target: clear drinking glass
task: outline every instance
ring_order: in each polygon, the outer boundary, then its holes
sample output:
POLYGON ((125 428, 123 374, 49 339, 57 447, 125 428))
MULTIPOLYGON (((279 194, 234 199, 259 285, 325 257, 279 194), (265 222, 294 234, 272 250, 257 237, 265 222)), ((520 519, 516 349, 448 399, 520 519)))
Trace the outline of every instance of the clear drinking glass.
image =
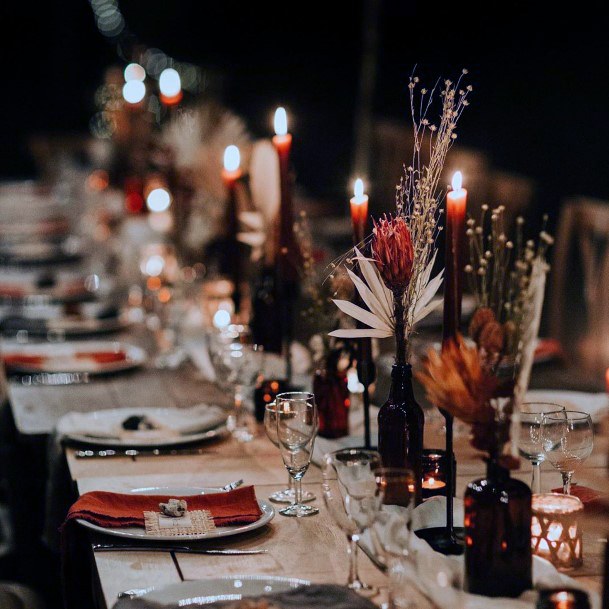
POLYGON ((414 490, 415 480, 414 473, 410 470, 402 468, 380 468, 375 471, 376 483, 384 497, 383 505, 371 529, 371 540, 374 545, 375 553, 380 554, 386 566, 389 579, 389 609, 416 609, 417 604, 413 603, 411 589, 413 579, 416 578, 416 566, 411 548, 412 533, 411 526, 412 514, 415 504, 415 495, 414 490))
POLYGON ((327 454, 324 458, 323 471, 323 494, 326 507, 337 524, 346 534, 349 544, 348 550, 350 562, 349 575, 347 585, 350 589, 363 592, 373 591, 372 587, 362 582, 358 574, 357 553, 357 544, 363 531, 372 525, 382 505, 384 488, 376 482, 375 472, 382 464, 380 454, 374 450, 356 449, 344 449, 327 454))
POLYGON ((541 463, 546 459, 541 438, 541 424, 544 415, 556 412, 565 412, 565 407, 557 404, 540 402, 531 402, 521 404, 520 409, 520 433, 518 441, 519 454, 531 462, 532 466, 532 475, 531 488, 534 493, 541 494, 541 463))
POLYGON ((572 474, 577 467, 590 456, 593 448, 593 429, 590 415, 583 412, 567 410, 563 412, 550 413, 543 416, 541 428, 541 435, 544 453, 549 462, 562 474, 564 494, 570 494, 572 474))
MULTIPOLYGON (((277 410, 275 401, 265 405, 264 425, 267 436, 274 445, 279 449, 279 441, 277 435, 277 410)), ((292 482, 292 478, 288 473, 288 484, 285 489, 272 493, 268 498, 275 503, 294 503, 295 497, 295 490, 292 482)), ((314 494, 303 489, 301 500, 303 502, 310 502, 316 498, 314 494)))
POLYGON ((244 405, 245 397, 245 391, 253 386, 253 382, 260 370, 262 363, 262 352, 252 341, 252 335, 250 329, 246 326, 238 324, 231 324, 210 338, 210 355, 218 383, 233 394, 233 411, 228 422, 232 435, 241 442, 247 442, 252 440, 253 436, 248 423, 249 418, 244 405))
POLYGON ((281 515, 293 517, 304 517, 313 515, 319 512, 318 508, 302 503, 302 479, 308 469, 313 451, 314 443, 318 428, 318 418, 314 395, 307 392, 287 392, 276 395, 277 419, 277 439, 284 464, 294 482, 295 490, 294 502, 289 506, 278 511, 281 515))

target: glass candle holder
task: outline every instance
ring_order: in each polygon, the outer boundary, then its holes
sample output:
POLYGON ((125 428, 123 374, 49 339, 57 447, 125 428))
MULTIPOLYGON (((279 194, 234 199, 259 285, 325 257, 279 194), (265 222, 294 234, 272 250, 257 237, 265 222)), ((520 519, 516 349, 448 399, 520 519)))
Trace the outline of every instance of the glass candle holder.
POLYGON ((549 589, 540 591, 536 609, 590 609, 590 605, 588 596, 583 590, 575 589, 549 589))
POLYGON ((262 422, 264 419, 264 415, 267 404, 274 402, 277 395, 284 392, 288 391, 288 384, 286 380, 272 379, 262 379, 257 385, 254 392, 254 399, 255 417, 258 422, 262 422))
POLYGON ((555 493, 534 494, 532 501, 532 511, 531 540, 533 553, 550 561, 558 570, 569 570, 582 565, 583 553, 582 532, 579 526, 578 519, 584 508, 583 504, 577 497, 555 493))
MULTIPOLYGON (((424 449, 422 459, 422 495, 423 499, 435 496, 446 496, 447 492, 447 482, 448 464, 445 451, 440 449, 424 449)), ((453 457, 453 470, 456 466, 453 457)))

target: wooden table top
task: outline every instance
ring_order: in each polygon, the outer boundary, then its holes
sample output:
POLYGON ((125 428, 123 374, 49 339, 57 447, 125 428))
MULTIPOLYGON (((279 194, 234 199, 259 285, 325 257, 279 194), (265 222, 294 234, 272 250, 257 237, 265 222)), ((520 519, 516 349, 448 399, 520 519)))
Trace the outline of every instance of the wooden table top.
MULTIPOLYGON (((321 583, 346 583, 348 566, 346 538, 325 510, 322 499, 320 469, 312 465, 304 480, 306 486, 316 494, 320 515, 296 520, 277 515, 269 525, 247 535, 215 541, 214 546, 242 548, 265 547, 269 554, 254 556, 210 556, 146 552, 97 552, 95 556, 101 599, 110 609, 121 591, 134 588, 143 588, 187 580, 231 575, 261 574, 295 576, 321 583)), ((287 474, 277 450, 266 438, 262 429, 258 428, 254 441, 242 445, 232 439, 209 444, 207 453, 197 456, 145 457, 98 460, 77 460, 71 448, 66 451, 71 474, 81 493, 93 490, 125 491, 142 486, 219 486, 242 477, 246 484, 255 484, 258 498, 266 498, 274 491, 286 486, 287 474)), ((175 371, 142 369, 131 373, 94 379, 90 384, 61 387, 24 387, 11 382, 8 389, 13 415, 18 429, 22 434, 32 436, 51 433, 61 415, 73 411, 85 412, 99 409, 134 406, 164 407, 169 406, 184 407, 203 402, 227 404, 227 397, 213 385, 199 378, 194 367, 188 364, 175 371)), ((585 559, 583 567, 571 574, 591 589, 600 591, 604 535, 590 529, 584 536, 585 559)), ((457 437, 455 442, 458 465, 457 494, 461 496, 468 482, 484 474, 484 465, 476 456, 464 437, 457 437)), ((598 488, 600 480, 606 480, 607 439, 599 436, 596 441, 594 453, 576 474, 577 482, 598 488)), ((360 553, 360 570, 363 579, 386 590, 386 578, 367 557, 360 553)), ((436 417, 427 421, 425 444, 430 447, 442 447, 444 442, 436 417)), ((545 491, 560 485, 560 474, 544 465, 543 485, 545 491)), ((524 462, 515 476, 530 482, 530 465, 524 462)), ((413 599, 418 598, 421 609, 432 606, 413 589, 413 599)), ((136 332, 128 335, 126 339, 142 344, 136 332)))

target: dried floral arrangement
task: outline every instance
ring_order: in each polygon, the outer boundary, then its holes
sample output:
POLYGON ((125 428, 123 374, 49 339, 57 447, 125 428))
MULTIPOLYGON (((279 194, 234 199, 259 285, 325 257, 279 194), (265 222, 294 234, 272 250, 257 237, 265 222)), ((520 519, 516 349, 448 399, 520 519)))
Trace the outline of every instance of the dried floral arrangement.
POLYGON ((467 231, 471 259, 465 270, 477 300, 477 307, 469 326, 471 341, 468 345, 460 335, 440 353, 430 350, 422 371, 415 375, 425 388, 431 402, 472 426, 471 444, 491 458, 499 458, 507 468, 515 465, 516 448, 512 447, 512 458, 501 453, 519 425, 518 407, 528 387, 542 311, 547 271, 546 252, 553 240, 543 227, 537 242, 523 239, 524 219, 518 218, 515 244, 505 234, 504 208, 499 207, 491 212, 489 233, 485 235, 484 228, 488 206, 483 206, 480 224, 470 218, 467 231))
POLYGON ((470 290, 476 299, 476 310, 469 327, 469 334, 483 352, 488 370, 494 370, 502 363, 515 360, 518 355, 530 293, 528 289, 534 276, 533 270, 536 262, 540 261, 545 264, 546 253, 553 240, 544 228, 548 218, 544 217, 538 241, 524 239, 525 220, 521 217, 517 217, 515 240, 508 239, 505 228, 505 210, 503 206, 490 210, 488 205, 482 205, 480 221, 468 218, 466 234, 469 252, 469 264, 464 268, 470 290), (485 228, 490 220, 490 230, 485 235, 485 228))
POLYGON ((447 80, 431 89, 419 88, 419 78, 411 77, 409 85, 410 105, 414 135, 413 157, 396 188, 396 208, 394 214, 386 216, 375 223, 371 237, 343 261, 358 266, 361 277, 348 268, 348 274, 367 309, 345 300, 334 300, 339 309, 365 326, 357 329, 340 329, 332 332, 331 336, 345 338, 371 337, 376 338, 396 337, 396 361, 404 364, 408 359, 409 339, 416 324, 432 311, 437 303, 432 302, 442 282, 443 271, 431 278, 437 252, 436 238, 440 228, 438 224, 444 192, 440 187, 440 180, 448 151, 457 136, 456 127, 463 110, 469 103, 467 98, 473 87, 462 87, 462 79, 468 73, 465 69, 456 82, 447 80), (439 97, 442 108, 436 123, 431 120, 435 100, 439 97), (426 153, 430 159, 425 163, 423 159, 426 153))

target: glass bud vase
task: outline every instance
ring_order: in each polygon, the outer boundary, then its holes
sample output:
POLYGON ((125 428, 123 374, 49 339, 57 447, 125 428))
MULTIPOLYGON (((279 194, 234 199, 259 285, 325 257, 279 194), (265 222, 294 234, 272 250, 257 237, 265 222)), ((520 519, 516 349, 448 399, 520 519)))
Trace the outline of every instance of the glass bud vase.
POLYGON ((492 597, 519 597, 524 591, 532 588, 531 510, 532 492, 525 483, 510 477, 510 472, 494 459, 488 459, 486 478, 469 483, 464 497, 465 553, 465 587, 471 593, 492 597))
POLYGON ((315 396, 318 411, 319 423, 319 436, 327 438, 340 438, 349 434, 349 420, 350 394, 347 384, 347 376, 345 372, 325 370, 316 370, 313 381, 313 392, 315 396))
POLYGON ((381 455, 384 467, 407 468, 413 471, 415 478, 415 500, 418 505, 422 499, 422 464, 424 429, 424 413, 414 397, 412 378, 412 367, 408 364, 394 364, 391 373, 392 382, 388 399, 379 410, 378 417, 378 450, 381 455))

